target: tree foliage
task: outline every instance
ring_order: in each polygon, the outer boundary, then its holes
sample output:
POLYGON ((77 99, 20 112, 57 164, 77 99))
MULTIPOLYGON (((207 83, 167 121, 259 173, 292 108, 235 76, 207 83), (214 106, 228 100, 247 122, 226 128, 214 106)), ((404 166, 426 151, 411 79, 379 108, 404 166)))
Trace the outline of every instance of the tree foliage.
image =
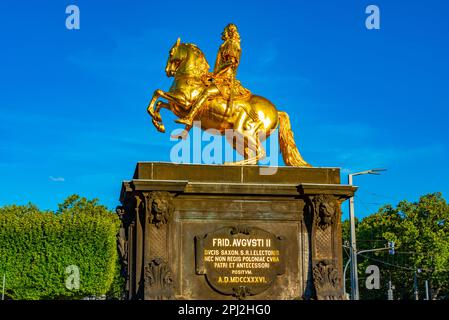
POLYGON ((6 275, 6 295, 13 299, 49 299, 76 298, 105 295, 112 291, 117 295, 121 294, 116 286, 120 284, 116 243, 116 237, 119 226, 119 218, 95 200, 90 200, 74 195, 69 197, 61 204, 56 212, 41 211, 34 205, 17 206, 13 205, 0 208, 0 276, 6 275), (67 267, 72 265, 78 266, 80 275, 79 289, 67 288, 66 281, 68 276, 67 267))
MULTIPOLYGON (((357 222, 356 228, 357 246, 358 251, 386 246, 388 241, 395 241, 395 255, 389 255, 387 250, 373 253, 359 254, 359 284, 361 298, 370 299, 386 299, 387 284, 390 279, 395 288, 394 294, 397 299, 414 299, 415 271, 420 300, 424 297, 424 280, 429 281, 430 291, 433 299, 449 295, 449 206, 440 192, 422 196, 418 202, 401 201, 396 207, 389 205, 384 206, 375 213, 357 222), (367 265, 377 265, 381 271, 381 280, 382 290, 366 290, 364 282, 366 276, 365 272, 367 265)), ((349 240, 349 225, 346 220, 343 224, 343 240, 349 240)))

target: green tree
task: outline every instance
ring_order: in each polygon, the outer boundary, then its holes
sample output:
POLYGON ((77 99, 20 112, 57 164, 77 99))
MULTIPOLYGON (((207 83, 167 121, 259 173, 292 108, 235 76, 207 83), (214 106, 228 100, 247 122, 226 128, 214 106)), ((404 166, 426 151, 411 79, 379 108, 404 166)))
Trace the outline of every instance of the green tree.
MULTIPOLYGON (((371 249, 385 246, 388 241, 394 241, 396 252, 394 256, 389 255, 387 251, 378 252, 360 255, 358 261, 359 282, 361 298, 368 299, 386 299, 386 283, 390 278, 396 289, 395 294, 396 298, 405 299, 413 299, 414 273, 417 272, 418 284, 421 294, 419 298, 423 298, 424 281, 429 280, 431 294, 433 299, 449 295, 449 206, 440 192, 422 196, 418 202, 401 201, 396 207, 389 205, 380 208, 378 212, 362 219, 357 225, 356 230, 358 250, 371 249), (381 270, 381 275, 383 290, 366 290, 363 281, 366 276, 364 272, 366 267, 371 264, 378 265, 381 270)), ((349 241, 349 222, 343 222, 343 239, 349 241)))
POLYGON ((0 208, 0 275, 6 274, 6 295, 14 299, 74 299, 90 296, 108 295, 112 297, 120 297, 123 282, 120 276, 119 271, 116 237, 119 226, 119 220, 117 216, 98 203, 97 199, 91 200, 74 195, 66 199, 55 213, 48 211, 41 211, 35 206, 31 204, 23 206, 12 205, 0 208), (75 265, 79 268, 80 287, 74 290, 66 286, 67 275, 67 267, 75 265))

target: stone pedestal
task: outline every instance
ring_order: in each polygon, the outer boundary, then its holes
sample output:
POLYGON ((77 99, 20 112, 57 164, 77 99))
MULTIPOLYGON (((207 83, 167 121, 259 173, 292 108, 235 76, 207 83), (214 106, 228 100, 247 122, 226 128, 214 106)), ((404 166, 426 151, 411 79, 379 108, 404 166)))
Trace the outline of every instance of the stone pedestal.
POLYGON ((355 187, 340 184, 340 174, 338 168, 307 168, 279 167, 273 175, 265 175, 262 167, 250 166, 198 165, 142 162, 137 164, 133 180, 123 182, 120 200, 122 204, 118 209, 122 219, 121 241, 123 264, 127 277, 127 288, 130 299, 343 299, 341 225, 341 203, 354 193, 355 187))

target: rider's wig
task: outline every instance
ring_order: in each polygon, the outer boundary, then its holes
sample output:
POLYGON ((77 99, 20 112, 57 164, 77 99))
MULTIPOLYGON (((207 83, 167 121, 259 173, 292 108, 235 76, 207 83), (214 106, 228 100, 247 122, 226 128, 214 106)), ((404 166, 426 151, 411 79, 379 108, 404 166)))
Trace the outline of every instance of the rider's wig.
POLYGON ((223 34, 224 37, 226 37, 226 39, 231 39, 235 40, 240 41, 240 36, 238 32, 236 24, 230 23, 225 27, 223 34))

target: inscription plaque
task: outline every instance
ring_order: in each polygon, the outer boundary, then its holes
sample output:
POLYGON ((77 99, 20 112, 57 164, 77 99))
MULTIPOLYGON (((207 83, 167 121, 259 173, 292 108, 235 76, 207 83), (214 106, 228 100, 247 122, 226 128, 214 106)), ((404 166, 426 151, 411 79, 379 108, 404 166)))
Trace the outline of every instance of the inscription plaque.
POLYGON ((195 237, 196 263, 196 274, 206 276, 207 281, 211 287, 222 294, 233 295, 239 298, 260 293, 269 288, 280 274, 284 274, 284 258, 282 244, 284 239, 260 228, 252 227, 231 226, 221 228, 209 233, 201 235, 195 237))

